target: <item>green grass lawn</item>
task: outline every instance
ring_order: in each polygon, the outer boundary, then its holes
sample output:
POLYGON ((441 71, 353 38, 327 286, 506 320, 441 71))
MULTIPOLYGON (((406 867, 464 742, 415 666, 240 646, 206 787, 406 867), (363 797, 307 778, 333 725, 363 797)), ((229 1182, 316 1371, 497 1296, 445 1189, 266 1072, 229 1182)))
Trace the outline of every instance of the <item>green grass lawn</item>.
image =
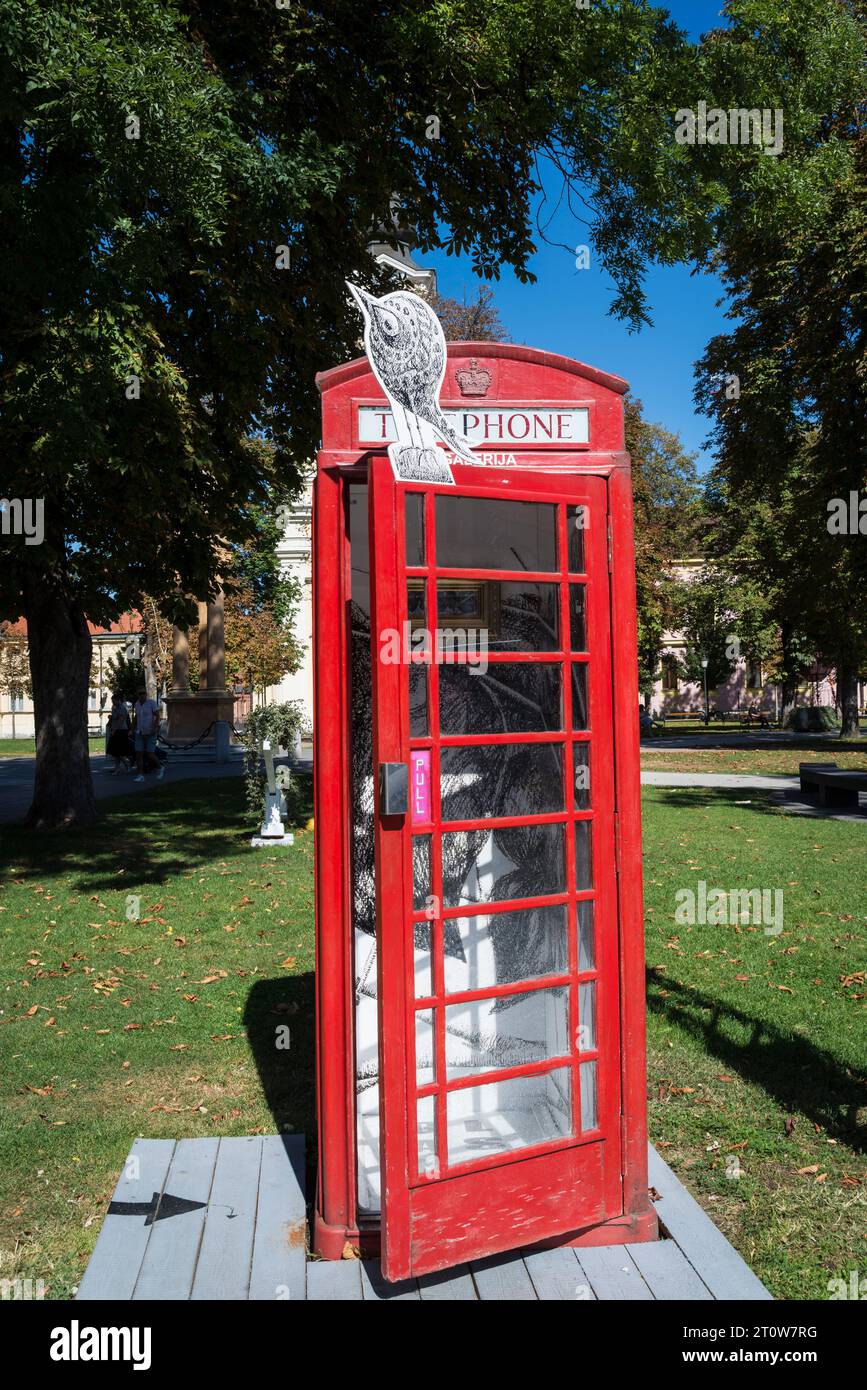
POLYGON ((848 741, 839 746, 833 741, 800 741, 796 744, 764 748, 726 748, 670 749, 662 743, 641 746, 641 769, 676 772, 737 773, 797 776, 800 762, 835 762, 841 767, 867 770, 867 739, 862 746, 848 741))
MULTIPOLYGON (((35 741, 31 738, 5 738, 0 741, 0 759, 8 757, 35 756, 35 741)), ((91 754, 105 752, 105 741, 104 737, 89 739, 89 750, 91 754)))
POLYGON ((251 850, 240 778, 157 787, 145 798, 118 798, 93 830, 35 837, 3 826, 0 868, 0 973, 5 991, 0 1022, 0 1246, 3 1276, 46 1281, 49 1297, 67 1297, 83 1272, 124 1158, 134 1137, 238 1135, 292 1128, 314 1137, 312 834, 301 830, 292 848, 251 850), (140 897, 140 921, 127 921, 129 895, 140 897), (290 1028, 291 1048, 276 1049, 276 1028, 290 1028))
MULTIPOLYGON (((5 988, 0 1024, 0 1242, 4 1276, 46 1281, 49 1296, 67 1297, 81 1276, 132 1138, 246 1134, 288 1128, 307 1133, 309 1162, 315 1148, 312 834, 301 830, 292 849, 255 852, 246 844, 241 782, 229 779, 155 787, 146 797, 113 800, 95 830, 37 837, 3 827, 0 869, 0 971, 5 988), (128 895, 141 897, 141 920, 127 921, 128 895), (291 1050, 276 1048, 276 1029, 290 1026, 291 1050)), ((650 1127, 660 1150, 776 1296, 825 1298, 828 1278, 862 1267, 865 1247, 864 1083, 856 1071, 865 1051, 865 938, 867 934, 867 826, 783 817, 755 797, 654 788, 645 798, 650 1127), (674 923, 675 891, 701 879, 720 887, 784 888, 785 932, 775 939, 747 926, 689 927, 674 923)))
POLYGON ((865 1147, 867 1140, 867 1085, 863 1071, 867 1033, 867 827, 859 824, 803 819, 776 812, 764 799, 708 790, 655 789, 645 792, 645 881, 648 993, 650 1132, 662 1154, 777 1297, 827 1299, 827 1280, 863 1267, 867 1227, 865 1147), (769 937, 759 925, 678 925, 675 893, 702 880, 710 887, 784 889, 784 931, 769 937))

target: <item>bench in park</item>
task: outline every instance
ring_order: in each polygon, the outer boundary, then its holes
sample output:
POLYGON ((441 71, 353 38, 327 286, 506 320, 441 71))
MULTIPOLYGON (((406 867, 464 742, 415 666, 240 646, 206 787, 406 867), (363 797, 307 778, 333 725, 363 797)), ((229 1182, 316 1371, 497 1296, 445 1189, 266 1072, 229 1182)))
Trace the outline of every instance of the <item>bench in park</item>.
POLYGON ((801 792, 817 792, 821 806, 828 806, 857 808, 859 791, 867 792, 867 771, 840 769, 836 763, 822 763, 813 762, 799 764, 801 792))

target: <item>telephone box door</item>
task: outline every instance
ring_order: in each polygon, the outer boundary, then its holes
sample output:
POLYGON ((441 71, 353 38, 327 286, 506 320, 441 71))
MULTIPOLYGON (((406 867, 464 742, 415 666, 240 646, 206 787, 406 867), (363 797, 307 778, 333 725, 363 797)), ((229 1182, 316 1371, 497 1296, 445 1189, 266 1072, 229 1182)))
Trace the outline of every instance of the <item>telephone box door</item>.
POLYGON ((380 1110, 383 1271, 389 1280, 415 1276, 517 1247, 574 1235, 623 1212, 610 610, 606 478, 454 465, 455 486, 397 482, 386 457, 371 459, 372 652, 376 823, 380 1110))

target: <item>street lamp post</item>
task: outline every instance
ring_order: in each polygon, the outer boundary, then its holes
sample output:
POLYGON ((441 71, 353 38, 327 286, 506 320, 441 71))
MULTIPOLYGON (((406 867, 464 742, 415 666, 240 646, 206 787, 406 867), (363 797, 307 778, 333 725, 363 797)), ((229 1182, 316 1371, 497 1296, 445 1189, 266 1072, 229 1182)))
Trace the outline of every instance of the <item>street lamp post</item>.
POLYGON ((706 726, 709 724, 709 704, 707 676, 708 658, 703 657, 700 662, 703 672, 705 715, 704 721, 706 726))

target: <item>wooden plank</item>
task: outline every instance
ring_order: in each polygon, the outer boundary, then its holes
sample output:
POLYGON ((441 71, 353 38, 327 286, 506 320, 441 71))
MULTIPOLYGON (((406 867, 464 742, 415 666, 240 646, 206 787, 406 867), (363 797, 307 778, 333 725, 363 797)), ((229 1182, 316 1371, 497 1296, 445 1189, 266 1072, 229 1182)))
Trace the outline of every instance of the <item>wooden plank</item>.
POLYGON ((667 1240, 639 1243, 629 1248, 629 1252, 657 1301, 689 1300, 694 1301, 713 1301, 713 1296, 672 1238, 667 1240))
POLYGON ((261 1136, 221 1138, 203 1236, 190 1297, 194 1300, 245 1300, 248 1294, 262 1149, 261 1136))
POLYGON ((576 1251, 578 1262, 598 1300, 605 1301, 643 1301, 652 1300, 653 1296, 631 1257, 627 1245, 583 1247, 576 1251))
MULTIPOLYGON (((106 1214, 92 1255, 75 1297, 79 1300, 127 1300, 131 1297, 153 1227, 145 1224, 146 1216, 142 1214, 106 1214)), ((154 1193, 161 1195, 175 1147, 175 1140, 146 1140, 138 1138, 134 1141, 112 1198, 113 1203, 151 1203, 154 1193)))
POLYGON ((384 1279, 379 1262, 375 1260, 361 1262, 362 1297, 367 1301, 419 1301, 419 1294, 416 1279, 411 1279, 394 1283, 390 1283, 384 1279))
POLYGON ((307 1269, 307 1301, 362 1301, 362 1287, 360 1261, 354 1260, 343 1260, 329 1261, 323 1260, 309 1263, 307 1269))
POLYGON ((579 1263, 574 1249, 566 1247, 537 1252, 524 1252, 524 1261, 539 1299, 545 1301, 557 1300, 578 1301, 592 1301, 596 1298, 579 1263))
POLYGON ((479 1298, 484 1301, 537 1301, 537 1294, 521 1255, 508 1254, 470 1263, 470 1268, 479 1298))
POLYGON ((157 1220, 154 1224, 132 1297, 136 1300, 188 1300, 192 1287, 220 1141, 214 1138, 182 1139, 177 1142, 165 1182, 164 1194, 205 1205, 198 1209, 182 1212, 157 1220))
POLYGON ((306 1293, 306 1213, 304 1189, 305 1175, 304 1137, 300 1135, 263 1137, 262 1156, 249 1292, 249 1300, 304 1300, 306 1293))
POLYGON ((478 1296, 467 1266, 461 1265, 454 1268, 422 1276, 417 1280, 421 1301, 476 1301, 478 1296))
POLYGON ((719 1300, 769 1300, 773 1297, 652 1146, 649 1145, 649 1182, 662 1196, 654 1203, 660 1222, 685 1255, 715 1298, 719 1300))

